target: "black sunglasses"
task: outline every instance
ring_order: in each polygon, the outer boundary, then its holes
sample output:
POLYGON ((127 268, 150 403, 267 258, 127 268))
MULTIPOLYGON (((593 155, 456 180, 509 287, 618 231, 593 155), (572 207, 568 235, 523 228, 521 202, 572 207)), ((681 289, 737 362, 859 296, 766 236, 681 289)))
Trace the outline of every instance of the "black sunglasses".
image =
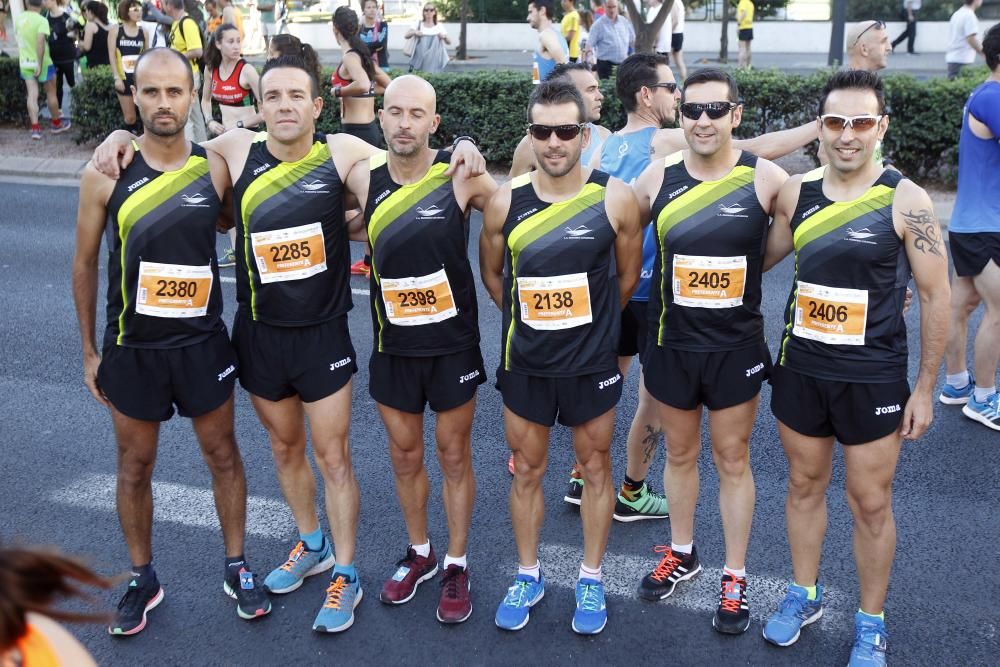
POLYGON ((533 123, 528 125, 528 130, 533 138, 542 141, 548 140, 554 131, 557 138, 563 141, 569 141, 576 138, 585 126, 585 123, 567 125, 551 126, 533 123))
POLYGON ((664 88, 668 93, 672 94, 677 91, 679 86, 676 82, 661 82, 646 86, 649 88, 664 88))
POLYGON ((881 20, 876 20, 863 30, 861 32, 854 41, 851 45, 852 47, 858 43, 863 35, 870 30, 876 28, 882 30, 886 29, 886 23, 881 20))
POLYGON ((692 120, 698 120, 704 112, 710 119, 715 120, 720 119, 730 113, 738 104, 733 102, 723 101, 716 101, 718 102, 698 103, 687 102, 680 105, 680 110, 683 116, 692 120))

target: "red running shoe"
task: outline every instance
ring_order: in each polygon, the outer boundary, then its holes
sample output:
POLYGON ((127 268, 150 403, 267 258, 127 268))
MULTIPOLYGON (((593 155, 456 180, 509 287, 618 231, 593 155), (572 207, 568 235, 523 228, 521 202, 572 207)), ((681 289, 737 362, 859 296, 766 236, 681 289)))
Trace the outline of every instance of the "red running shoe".
POLYGON ((351 275, 358 275, 362 276, 369 277, 370 273, 370 266, 365 263, 362 258, 351 265, 350 270, 351 275))
POLYGON ((440 622, 448 624, 455 624, 463 622, 468 619, 472 612, 469 577, 467 569, 452 563, 445 571, 441 583, 441 595, 437 610, 437 618, 440 622))
POLYGON ((438 565, 432 546, 428 557, 419 556, 413 548, 409 546, 405 557, 397 562, 397 569, 393 576, 386 580, 380 594, 380 599, 383 603, 392 604, 402 604, 409 601, 414 595, 419 584, 434 577, 438 571, 438 565))

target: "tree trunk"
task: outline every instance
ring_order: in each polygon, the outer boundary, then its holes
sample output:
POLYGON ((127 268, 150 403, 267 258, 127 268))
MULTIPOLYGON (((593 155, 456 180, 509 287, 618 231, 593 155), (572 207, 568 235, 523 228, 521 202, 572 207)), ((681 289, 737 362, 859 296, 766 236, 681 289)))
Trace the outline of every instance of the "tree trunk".
POLYGON ((459 44, 456 55, 456 59, 461 60, 467 59, 467 23, 470 12, 468 2, 468 0, 462 0, 461 7, 461 14, 460 29, 459 44))
POLYGON ((730 18, 730 13, 731 9, 729 0, 724 0, 722 4, 723 10, 721 25, 720 50, 719 59, 720 63, 728 63, 728 25, 730 18))
POLYGON ((635 53, 650 53, 654 50, 657 37, 661 28, 668 19, 673 2, 678 0, 664 0, 659 12, 652 23, 646 24, 643 8, 634 0, 625 0, 628 10, 628 15, 636 34, 635 53))

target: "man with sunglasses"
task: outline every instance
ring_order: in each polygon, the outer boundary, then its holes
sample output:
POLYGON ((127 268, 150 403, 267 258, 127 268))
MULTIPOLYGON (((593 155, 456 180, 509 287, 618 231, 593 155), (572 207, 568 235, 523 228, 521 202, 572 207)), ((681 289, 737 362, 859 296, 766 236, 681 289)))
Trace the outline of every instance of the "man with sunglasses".
POLYGON ((774 201, 788 174, 772 163, 735 147, 731 133, 739 126, 743 110, 734 78, 720 69, 702 69, 687 79, 680 107, 682 128, 689 148, 652 163, 634 185, 644 220, 651 217, 655 254, 647 321, 647 343, 642 355, 644 384, 663 426, 669 463, 664 476, 671 509, 671 544, 654 549, 663 555, 654 570, 640 581, 638 595, 654 601, 670 596, 678 583, 695 577, 702 569, 693 543, 694 513, 699 491, 698 459, 701 453, 702 410, 708 407, 712 452, 719 478, 719 501, 726 551, 719 605, 712 626, 721 633, 740 634, 750 626, 745 561, 755 500, 755 487, 749 464, 749 439, 756 416, 759 392, 771 366, 760 309, 763 254, 774 201))
POLYGON ((892 485, 903 439, 916 440, 926 431, 933 417, 932 393, 947 338, 949 293, 947 256, 931 200, 924 190, 871 158, 888 127, 882 81, 875 73, 853 70, 835 73, 823 89, 817 122, 829 165, 789 179, 780 191, 765 255, 765 270, 795 250, 796 272, 786 311, 785 326, 771 382, 773 387, 771 404, 789 465, 789 482, 785 508, 794 579, 776 613, 766 623, 763 634, 770 643, 786 647, 798 640, 800 629, 823 615, 823 589, 817 579, 827 520, 826 493, 831 477, 835 440, 843 445, 847 498, 854 520, 854 551, 861 593, 850 665, 884 665, 887 640, 883 609, 897 540, 892 508, 892 485), (912 395, 907 380, 907 334, 902 317, 906 285, 914 277, 920 298, 920 365, 912 395))
POLYGON ((611 477, 610 446, 622 381, 615 362, 621 311, 639 277, 641 239, 638 206, 630 189, 622 181, 581 165, 579 159, 588 138, 585 105, 577 89, 566 81, 544 82, 534 89, 528 105, 529 132, 539 169, 514 179, 497 191, 486 208, 480 246, 481 273, 485 287, 503 314, 501 360, 496 383, 502 394, 507 441, 515 457, 515 472, 509 507, 518 550, 518 573, 496 613, 496 625, 505 630, 519 630, 527 624, 531 607, 544 596, 544 582, 537 554, 544 507, 541 483, 547 463, 550 429, 556 420, 571 428, 576 457, 586 482, 581 509, 585 552, 576 589, 576 609, 571 627, 579 634, 599 634, 607 622, 601 567, 611 521, 614 494, 611 477))

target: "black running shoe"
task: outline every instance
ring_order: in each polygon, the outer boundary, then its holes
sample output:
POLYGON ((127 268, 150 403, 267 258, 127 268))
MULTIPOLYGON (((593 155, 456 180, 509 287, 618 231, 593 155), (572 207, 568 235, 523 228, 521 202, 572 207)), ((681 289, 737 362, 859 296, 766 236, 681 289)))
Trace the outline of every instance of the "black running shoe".
POLYGON ((750 622, 750 616, 746 592, 746 577, 735 577, 727 572, 723 572, 719 605, 713 619, 713 628, 722 634, 741 634, 749 628, 750 622))
POLYGON ((249 620, 266 615, 271 611, 271 604, 267 594, 262 587, 256 587, 253 573, 244 566, 240 568, 238 572, 228 571, 224 583, 224 592, 230 597, 237 600, 237 612, 241 619, 249 620))
POLYGON ((575 467, 569 479, 567 492, 564 497, 564 502, 578 506, 582 505, 582 499, 584 483, 583 478, 575 476, 576 471, 575 467))
POLYGON ((649 600, 659 600, 664 599, 672 594, 677 583, 691 579, 697 575, 702 569, 698 560, 696 548, 692 548, 692 554, 673 553, 670 546, 655 546, 654 551, 663 555, 659 563, 653 571, 642 579, 638 588, 638 595, 642 598, 649 600))
POLYGON ((110 635, 127 636, 134 635, 142 631, 146 626, 148 612, 160 604, 164 597, 163 589, 155 578, 151 581, 140 584, 139 577, 135 577, 131 580, 127 590, 118 603, 114 621, 107 627, 110 635))

